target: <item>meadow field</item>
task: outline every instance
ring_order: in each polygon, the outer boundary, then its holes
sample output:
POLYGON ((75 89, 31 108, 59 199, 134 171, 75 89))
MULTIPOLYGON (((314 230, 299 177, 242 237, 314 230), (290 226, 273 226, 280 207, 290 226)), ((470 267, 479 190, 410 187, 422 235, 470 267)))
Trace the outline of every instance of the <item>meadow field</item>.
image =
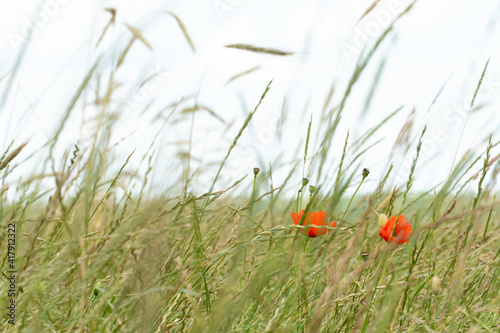
MULTIPOLYGON (((306 116, 299 133, 298 147, 282 149, 297 152, 293 159, 273 164, 263 158, 245 166, 239 177, 221 182, 229 161, 251 129, 256 116, 266 112, 266 99, 273 94, 274 80, 269 77, 243 118, 236 120, 228 141, 223 141, 223 157, 205 168, 191 154, 191 140, 186 150, 168 156, 160 152, 159 136, 164 130, 176 133, 179 117, 194 125, 195 116, 218 117, 223 113, 200 104, 196 97, 177 96, 177 101, 158 110, 156 133, 144 154, 131 146, 121 146, 115 128, 119 119, 129 116, 116 104, 120 73, 130 52, 138 47, 156 49, 145 34, 131 24, 124 25, 128 43, 105 59, 96 57, 83 76, 46 143, 12 137, 0 153, 0 207, 3 286, 0 295, 2 314, 1 332, 457 332, 500 332, 500 221, 496 197, 500 167, 500 139, 496 132, 477 134, 485 139, 483 146, 468 147, 462 130, 458 146, 469 148, 459 155, 457 146, 447 147, 455 156, 448 174, 437 185, 427 186, 419 178, 423 150, 432 132, 412 118, 394 125, 395 115, 412 112, 409 105, 381 114, 368 130, 357 136, 341 122, 353 99, 362 98, 354 88, 399 20, 412 10, 413 2, 362 52, 344 89, 330 89, 317 116, 306 116), (91 134, 82 143, 65 140, 65 133, 73 131, 69 120, 89 105, 96 110, 91 134), (364 157, 387 131, 397 134, 376 170, 372 169, 374 161, 364 157), (399 161, 404 156, 409 162, 401 180, 393 175, 401 170, 399 161), (152 181, 155 171, 169 180, 159 186, 152 181), (174 161, 170 168, 158 169, 157 159, 174 161), (208 185, 197 180, 208 179, 208 185)), ((493 59, 487 59, 470 75, 474 83, 466 113, 474 113, 493 59)), ((295 56, 288 51, 242 43, 226 46, 239 52, 277 58, 295 56)), ((195 50, 189 26, 171 12, 186 45, 195 50)), ((1 79, 3 99, 14 91, 9 75, 1 79)), ((426 166, 439 171, 444 167, 426 154, 426 166)), ((446 81, 428 107, 430 111, 446 85, 446 81)), ((13 77, 22 65, 20 60, 9 72, 13 77)), ((241 80, 253 70, 235 75, 232 80, 241 80)), ((283 106, 280 120, 286 118, 287 109, 283 106)), ((190 133, 196 132, 199 123, 190 127, 190 133)), ((110 32, 106 24, 100 38, 110 32)), ((140 88, 156 74, 139 83, 140 88)))

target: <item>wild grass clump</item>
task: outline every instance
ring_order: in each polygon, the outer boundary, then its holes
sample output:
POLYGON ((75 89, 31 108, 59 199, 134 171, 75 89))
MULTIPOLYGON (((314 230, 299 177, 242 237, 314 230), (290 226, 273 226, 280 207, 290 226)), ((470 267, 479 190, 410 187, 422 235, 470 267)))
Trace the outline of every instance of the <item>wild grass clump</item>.
MULTIPOLYGON (((413 191, 427 127, 423 126, 415 137, 411 117, 403 125, 389 158, 401 153, 414 157, 404 184, 394 182, 395 165, 391 159, 381 175, 367 170, 363 154, 374 145, 374 137, 403 107, 384 117, 360 138, 335 136, 353 87, 393 25, 394 21, 358 64, 339 104, 330 108, 332 89, 325 103, 325 120, 316 137, 310 134, 314 118, 304 125, 304 154, 297 155, 296 162, 278 166, 288 175, 280 184, 273 183, 273 165, 248 165, 248 176, 216 191, 221 170, 268 94, 272 94, 272 84, 267 85, 228 146, 216 172, 206 175, 211 181, 205 193, 197 191, 189 151, 184 153, 182 176, 159 195, 150 182, 156 154, 154 142, 143 157, 132 149, 122 156, 116 154, 112 137, 114 124, 121 115, 111 107, 117 85, 114 79, 136 41, 153 48, 138 29, 127 24, 130 41, 112 63, 104 95, 97 102, 97 125, 88 145, 67 147, 61 138, 73 112, 78 108, 102 68, 99 59, 91 67, 68 106, 52 136, 41 149, 42 167, 16 181, 11 172, 31 159, 26 153, 34 154, 31 142, 11 144, 1 156, 0 215, 4 225, 16 224, 17 317, 15 326, 2 322, 2 332, 477 332, 498 332, 500 328, 500 223, 495 188, 499 167, 493 136, 482 151, 470 151, 454 165, 447 179, 425 192, 413 191), (403 216, 412 227, 394 225, 386 242, 378 233, 391 216, 403 216), (333 170, 329 165, 334 139, 340 148, 333 170), (328 230, 324 232, 304 232, 314 226, 328 230), (365 189, 365 179, 376 185, 374 189, 365 189), (398 228, 407 228, 404 240, 398 233, 398 228), (62 146, 68 150, 60 156, 56 148, 62 146), (9 186, 14 186, 14 196, 8 196, 9 186), (138 158, 140 166, 132 165, 132 158, 138 158), (317 183, 307 178, 325 180, 317 183)), ((193 122, 201 105, 185 98, 165 109, 171 112, 160 129, 171 126, 170 117, 180 104, 193 122)), ((274 56, 292 57, 294 53, 236 43, 227 47, 274 56)), ((196 48, 179 16, 169 13, 177 22, 193 52, 196 48)), ((9 303, 6 289, 1 289, 0 305, 9 303)), ((116 11, 108 9, 113 16, 98 42, 114 22, 116 11)), ((7 244, 7 233, 0 233, 0 244, 7 244)), ((6 256, 1 271, 7 272, 6 256)))

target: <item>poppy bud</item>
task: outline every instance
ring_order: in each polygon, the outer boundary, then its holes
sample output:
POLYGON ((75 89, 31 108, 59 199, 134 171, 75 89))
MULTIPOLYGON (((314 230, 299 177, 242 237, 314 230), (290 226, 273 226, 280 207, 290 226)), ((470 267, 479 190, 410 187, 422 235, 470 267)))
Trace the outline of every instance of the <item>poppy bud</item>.
POLYGON ((365 167, 362 171, 362 175, 364 179, 365 178, 369 175, 370 171, 366 168, 365 167))
POLYGON ((45 291, 45 287, 43 283, 43 282, 40 281, 36 286, 36 290, 35 288, 37 294, 42 296, 45 291))
POLYGON ((431 289, 433 293, 437 293, 439 292, 441 283, 439 277, 435 275, 434 275, 431 280, 431 289))
POLYGON ((307 184, 309 183, 309 180, 306 178, 303 178, 302 182, 302 186, 304 187, 308 185, 307 184))
POLYGON ((309 191, 311 194, 315 192, 316 190, 316 186, 310 185, 309 187, 309 191))
POLYGON ((379 223, 380 227, 383 227, 386 223, 388 221, 388 217, 384 214, 379 214, 379 223))
POLYGON ((257 176, 259 174, 260 170, 261 169, 257 167, 256 166, 253 170, 254 175, 257 176))

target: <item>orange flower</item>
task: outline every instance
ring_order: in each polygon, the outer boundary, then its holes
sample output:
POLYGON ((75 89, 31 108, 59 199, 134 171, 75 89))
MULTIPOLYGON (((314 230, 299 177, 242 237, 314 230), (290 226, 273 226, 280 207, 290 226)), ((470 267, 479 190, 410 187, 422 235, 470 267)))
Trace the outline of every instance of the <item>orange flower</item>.
POLYGON ((409 242, 409 238, 412 233, 412 228, 409 222, 405 219, 403 215, 399 215, 399 217, 395 216, 391 217, 380 229, 379 234, 386 242, 393 242, 397 241, 397 244, 401 244, 404 243, 409 242), (395 222, 397 217, 397 221, 393 236, 391 238, 391 234, 394 227, 395 222))
MULTIPOLYGON (((319 211, 317 212, 309 213, 308 212, 303 225, 305 227, 301 229, 301 233, 305 234, 307 225, 309 225, 308 236, 311 237, 316 237, 327 233, 328 229, 324 228, 319 228, 328 226, 335 227, 337 223, 333 222, 330 224, 326 222, 326 213, 323 211, 319 211)), ((298 216, 296 212, 291 213, 292 219, 295 225, 298 225, 302 217, 304 210, 302 210, 298 216)))

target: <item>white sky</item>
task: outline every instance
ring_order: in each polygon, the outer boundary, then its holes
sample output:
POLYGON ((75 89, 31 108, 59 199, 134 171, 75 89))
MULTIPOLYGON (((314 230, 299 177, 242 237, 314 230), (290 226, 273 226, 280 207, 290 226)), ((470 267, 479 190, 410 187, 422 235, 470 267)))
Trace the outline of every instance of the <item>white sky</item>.
MULTIPOLYGON (((222 183, 227 184, 251 172, 254 165, 265 169, 273 162, 275 186, 286 176, 292 161, 301 160, 308 120, 313 114, 312 147, 317 145, 316 134, 323 105, 331 84, 335 85, 334 106, 340 100, 356 63, 356 57, 346 57, 342 50, 342 45, 355 43, 370 25, 378 36, 382 31, 374 14, 383 20, 391 2, 402 10, 410 1, 382 0, 375 11, 357 24, 360 17, 373 1, 271 1, 254 0, 122 1, 52 0, 43 2, 37 1, 10 2, 0 14, 0 78, 7 74, 0 83, 1 99, 12 75, 8 74, 19 54, 14 41, 22 39, 28 22, 34 23, 35 30, 0 115, 0 147, 3 151, 11 141, 32 140, 25 155, 39 148, 49 138, 82 79, 97 57, 104 56, 98 72, 102 74, 101 92, 108 76, 111 63, 117 59, 132 36, 124 24, 128 23, 140 30, 152 46, 152 51, 139 42, 134 45, 114 79, 123 85, 117 91, 115 108, 123 114, 115 129, 116 163, 122 163, 134 148, 139 149, 131 163, 139 163, 160 125, 150 121, 162 107, 198 92, 198 103, 209 107, 225 119, 225 124, 203 112, 197 113, 193 138, 193 167, 212 175, 245 118, 245 114, 254 107, 268 82, 274 80, 270 91, 224 171, 222 183), (242 43, 294 52, 294 56, 280 57, 224 48, 226 44, 242 43), (122 102, 124 97, 135 92, 139 83, 153 73, 161 73, 156 84, 142 91, 144 98, 136 96, 137 103, 122 102), (286 96, 290 113, 281 140, 276 139, 275 123, 286 96), (117 8, 116 25, 111 27, 97 50, 95 45, 111 14, 103 10, 109 7, 117 8), (167 12, 173 12, 183 21, 197 48, 192 52, 176 22, 167 12), (257 71, 226 84, 230 77, 256 66, 261 66, 257 71), (143 109, 151 101, 151 106, 143 114, 143 109), (41 15, 48 12, 46 21, 41 15)), ((428 123, 427 150, 423 155, 415 188, 423 190, 439 183, 449 172, 468 109, 462 105, 469 103, 485 63, 490 57, 490 63, 478 104, 486 104, 484 108, 470 116, 458 154, 459 158, 468 148, 485 149, 487 135, 494 133, 493 139, 499 140, 500 41, 500 0, 419 0, 412 12, 397 23, 394 30, 378 51, 348 99, 341 124, 330 149, 337 162, 342 150, 346 133, 350 130, 352 142, 402 104, 406 106, 371 142, 386 137, 363 159, 363 167, 371 168, 374 185, 385 172, 390 150, 399 131, 412 109, 416 109, 416 123, 411 136, 417 137, 424 124, 428 123), (367 115, 360 120, 360 115, 379 65, 384 58, 386 64, 367 115), (430 103, 450 74, 450 81, 431 113, 426 113, 430 103)), ((187 150, 191 117, 176 113, 157 141, 159 156, 154 177, 159 184, 173 183, 177 174, 171 169, 180 164, 176 151, 187 150)), ((80 103, 73 112, 59 148, 61 153, 78 141, 85 148, 94 123, 81 124, 82 118, 89 119, 95 110, 88 106, 84 113, 80 103)), ((405 183, 408 174, 406 168, 397 168, 396 182, 405 183)), ((207 190, 210 178, 202 175, 198 180, 199 190, 207 190)), ((96 97, 90 91, 86 97, 89 103, 96 97)), ((314 173, 308 175, 314 183, 320 181, 314 173)), ((394 159, 398 166, 403 164, 402 160, 394 159)))

